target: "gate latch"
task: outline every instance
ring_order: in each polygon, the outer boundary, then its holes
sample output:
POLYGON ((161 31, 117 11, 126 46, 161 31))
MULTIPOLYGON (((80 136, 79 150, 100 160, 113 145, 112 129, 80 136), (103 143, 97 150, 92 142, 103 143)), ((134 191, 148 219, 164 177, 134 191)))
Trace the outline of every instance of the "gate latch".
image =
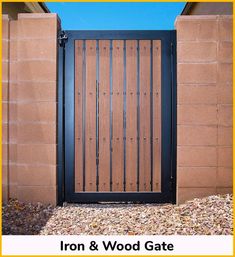
POLYGON ((65 32, 66 31, 61 31, 58 38, 58 42, 61 47, 65 47, 64 46, 68 39, 68 37, 65 32))

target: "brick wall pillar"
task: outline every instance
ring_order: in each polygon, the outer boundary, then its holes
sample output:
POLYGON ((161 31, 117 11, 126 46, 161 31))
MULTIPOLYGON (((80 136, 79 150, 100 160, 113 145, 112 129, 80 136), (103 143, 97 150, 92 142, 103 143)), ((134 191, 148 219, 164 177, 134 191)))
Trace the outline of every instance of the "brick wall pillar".
POLYGON ((9 138, 9 179, 8 183, 9 197, 13 198, 17 198, 22 201, 35 202, 40 201, 40 202, 56 204, 57 191, 56 174, 56 148, 57 140, 56 136, 57 106, 57 33, 59 26, 58 18, 56 14, 19 14, 17 21, 10 21, 10 70, 9 74, 10 78, 9 89, 9 138))
POLYGON ((232 192, 232 16, 194 16, 179 16, 176 21, 177 37, 177 55, 178 97, 177 112, 178 118, 177 125, 178 133, 177 138, 178 142, 177 151, 178 197, 178 201, 180 202, 197 197, 201 197, 218 193, 228 193, 232 192))

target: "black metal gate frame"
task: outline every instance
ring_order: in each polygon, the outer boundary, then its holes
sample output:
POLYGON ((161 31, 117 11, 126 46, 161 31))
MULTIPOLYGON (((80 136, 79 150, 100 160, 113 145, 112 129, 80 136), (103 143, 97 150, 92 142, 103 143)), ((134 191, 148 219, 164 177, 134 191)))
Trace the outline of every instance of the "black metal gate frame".
POLYGON ((64 31, 60 32, 58 43, 58 108, 57 157, 57 175, 58 193, 57 202, 61 205, 64 201, 71 202, 87 203, 104 201, 121 202, 169 203, 176 203, 176 119, 176 103, 177 99, 176 82, 176 31, 158 31, 154 30, 142 31, 64 31), (162 122, 162 143, 161 147, 162 151, 161 158, 161 192, 75 192, 75 177, 74 173, 75 153, 74 94, 74 84, 75 63, 74 44, 75 40, 116 40, 161 40, 162 44, 161 53, 162 62, 161 67, 161 75, 162 79, 161 84, 162 122))

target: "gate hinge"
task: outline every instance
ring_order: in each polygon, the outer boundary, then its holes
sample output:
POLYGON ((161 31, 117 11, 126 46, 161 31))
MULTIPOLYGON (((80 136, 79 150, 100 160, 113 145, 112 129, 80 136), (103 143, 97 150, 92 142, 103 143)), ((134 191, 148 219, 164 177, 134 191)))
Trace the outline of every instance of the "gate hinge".
POLYGON ((61 47, 65 47, 64 46, 68 39, 68 37, 65 32, 66 31, 61 31, 58 37, 58 42, 61 47))

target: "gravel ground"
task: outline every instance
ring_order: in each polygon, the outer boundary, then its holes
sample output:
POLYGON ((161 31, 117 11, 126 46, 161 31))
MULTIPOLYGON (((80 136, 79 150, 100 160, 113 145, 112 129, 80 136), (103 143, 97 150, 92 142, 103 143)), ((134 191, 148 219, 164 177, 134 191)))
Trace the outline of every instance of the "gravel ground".
POLYGON ((56 235, 60 234, 67 235, 155 235, 170 235, 174 234, 183 235, 232 235, 233 231, 233 226, 232 222, 233 214, 232 210, 233 208, 232 195, 215 195, 200 199, 195 199, 178 206, 167 204, 162 205, 150 204, 85 204, 81 205, 75 204, 67 204, 62 207, 53 207, 49 205, 46 206, 41 204, 36 205, 19 203, 17 200, 11 200, 8 205, 3 207, 3 234, 27 234, 56 235))

